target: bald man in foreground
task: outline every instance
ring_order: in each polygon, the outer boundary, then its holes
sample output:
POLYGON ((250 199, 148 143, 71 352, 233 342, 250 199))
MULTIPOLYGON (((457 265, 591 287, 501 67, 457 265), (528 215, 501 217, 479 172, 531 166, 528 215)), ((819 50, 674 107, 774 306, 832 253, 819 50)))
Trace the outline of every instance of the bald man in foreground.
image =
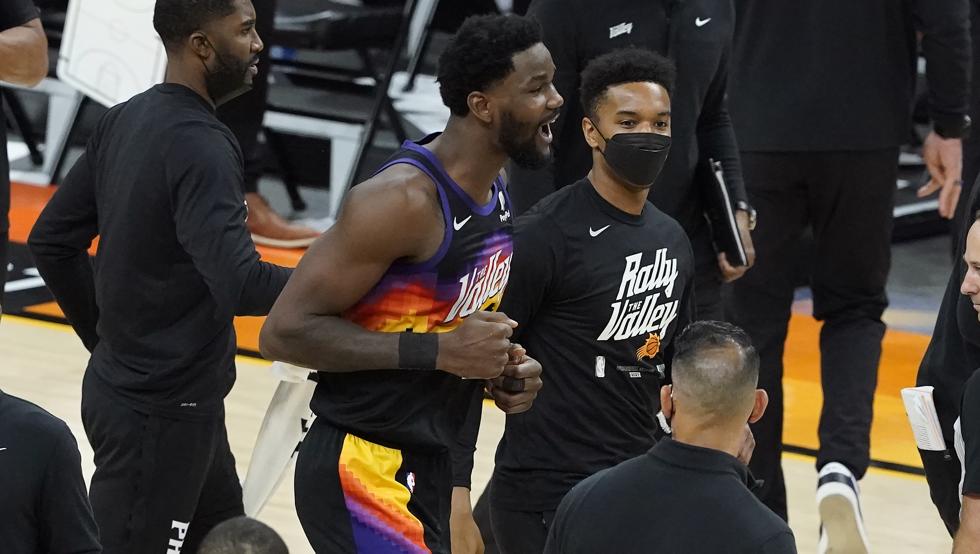
POLYGON ((661 388, 661 403, 664 414, 670 418, 673 438, 662 440, 645 454, 594 475, 570 490, 558 508, 545 550, 545 554, 670 552, 701 553, 725 552, 796 553, 792 530, 748 489, 754 481, 745 466, 737 458, 744 443, 744 427, 761 419, 768 402, 766 392, 758 388, 759 356, 744 331, 730 324, 703 320, 689 325, 676 340, 672 371, 673 384, 661 388))

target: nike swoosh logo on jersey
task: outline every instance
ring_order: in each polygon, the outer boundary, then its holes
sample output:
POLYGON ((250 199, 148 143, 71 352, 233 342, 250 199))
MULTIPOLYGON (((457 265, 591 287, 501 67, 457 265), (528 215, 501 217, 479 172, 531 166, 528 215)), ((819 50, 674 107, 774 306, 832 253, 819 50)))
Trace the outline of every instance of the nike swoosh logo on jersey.
POLYGON ((607 225, 599 229, 595 230, 593 230, 590 226, 589 231, 591 237, 596 237, 598 236, 610 227, 610 225, 607 225))
POLYGON ((710 18, 702 19, 698 17, 695 21, 695 25, 698 27, 702 27, 712 20, 712 18, 710 18))
POLYGON ((461 221, 457 220, 454 216, 453 224, 454 230, 458 231, 471 219, 472 215, 471 215, 461 221))

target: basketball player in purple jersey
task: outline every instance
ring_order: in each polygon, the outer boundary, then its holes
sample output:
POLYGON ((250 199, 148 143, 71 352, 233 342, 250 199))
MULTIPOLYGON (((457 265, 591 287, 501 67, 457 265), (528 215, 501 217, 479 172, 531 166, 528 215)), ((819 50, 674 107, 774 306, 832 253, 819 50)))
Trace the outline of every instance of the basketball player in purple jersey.
MULTIPOLYGON (((270 314, 261 333, 260 346, 265 357, 317 369, 319 382, 311 407, 318 417, 300 449, 296 473, 296 506, 303 528, 317 553, 388 552, 450 552, 449 509, 469 510, 469 471, 453 472, 449 452, 474 396, 482 393, 485 380, 502 410, 515 413, 529 408, 540 386, 541 366, 508 340, 516 323, 497 312, 509 275, 512 256, 512 209, 500 173, 508 157, 525 166, 540 166, 550 158, 551 126, 563 101, 552 85, 555 66, 534 22, 514 16, 484 16, 466 20, 439 60, 440 92, 452 115, 443 133, 405 144, 373 177, 350 191, 336 223, 308 252, 270 314)), ((453 535, 454 551, 479 549, 475 527, 453 535)))

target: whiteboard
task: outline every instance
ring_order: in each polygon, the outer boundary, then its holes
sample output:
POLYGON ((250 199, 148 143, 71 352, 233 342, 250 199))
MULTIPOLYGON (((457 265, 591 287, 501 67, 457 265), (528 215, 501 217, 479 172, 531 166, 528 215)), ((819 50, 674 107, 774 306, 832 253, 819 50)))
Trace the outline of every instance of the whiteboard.
POLYGON ((162 81, 166 70, 166 55, 162 42, 153 27, 152 20, 155 0, 70 0, 57 67, 59 79, 89 97, 108 107, 118 104, 162 81))

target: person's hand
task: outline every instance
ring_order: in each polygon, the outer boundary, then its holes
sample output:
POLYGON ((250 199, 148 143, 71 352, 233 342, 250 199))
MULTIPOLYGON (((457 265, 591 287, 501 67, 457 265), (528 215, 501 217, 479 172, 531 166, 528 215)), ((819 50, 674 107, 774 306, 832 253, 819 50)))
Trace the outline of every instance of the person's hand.
POLYGON ((962 141, 958 138, 945 139, 932 130, 924 141, 922 154, 930 175, 929 182, 917 190, 917 196, 921 198, 939 191, 939 215, 951 220, 954 216, 962 184, 962 141))
POLYGON ((508 362, 500 376, 488 382, 487 389, 493 398, 497 407, 507 414, 514 414, 527 411, 531 406, 543 384, 541 379, 542 367, 539 362, 527 356, 524 348, 518 344, 514 344, 511 348, 508 362))
POLYGON ((718 255, 718 263, 722 276, 723 282, 731 282, 740 278, 754 265, 756 256, 749 228, 749 214, 743 210, 737 210, 735 215, 740 235, 746 254, 748 265, 744 266, 734 266, 728 261, 725 253, 721 251, 718 255))
POLYGON ((483 554, 485 549, 480 531, 473 517, 469 490, 463 487, 453 487, 450 521, 451 554, 483 554))
POLYGON ((509 360, 508 352, 511 348, 510 338, 517 323, 500 312, 478 311, 465 318, 459 327, 450 332, 439 334, 439 350, 436 364, 437 368, 464 378, 492 379, 500 376, 509 360))
POLYGON ((744 429, 742 442, 737 455, 738 460, 742 462, 743 464, 748 465, 751 459, 756 444, 754 436, 748 423, 746 423, 744 429))

